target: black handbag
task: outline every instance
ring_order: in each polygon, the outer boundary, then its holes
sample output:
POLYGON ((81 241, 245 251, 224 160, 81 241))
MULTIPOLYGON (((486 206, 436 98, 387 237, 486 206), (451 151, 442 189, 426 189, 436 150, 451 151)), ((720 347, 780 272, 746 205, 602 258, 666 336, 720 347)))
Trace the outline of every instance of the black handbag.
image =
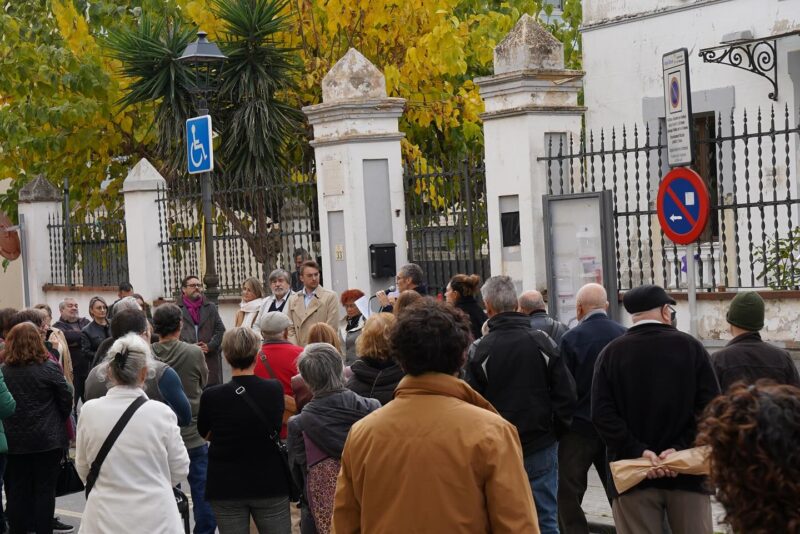
POLYGON ((60 463, 59 472, 56 487, 56 496, 59 497, 80 492, 84 490, 84 485, 78 474, 73 460, 69 457, 67 448, 65 449, 60 463))
POLYGON ((177 507, 183 521, 185 534, 190 534, 190 520, 189 515, 190 507, 188 498, 182 490, 176 487, 173 487, 173 493, 176 501, 177 507))
MULTIPOLYGON (((273 429, 268 436, 270 441, 278 451, 282 461, 282 466, 289 490, 289 498, 290 502, 299 502, 302 497, 302 492, 295 482, 292 476, 288 461, 288 449, 285 443, 281 441, 277 432, 273 429)), ((250 396, 245 394, 247 389, 240 385, 237 387, 233 382, 229 382, 235 389, 235 393, 244 399, 264 425, 269 429, 269 424, 266 417, 260 408, 250 396)))

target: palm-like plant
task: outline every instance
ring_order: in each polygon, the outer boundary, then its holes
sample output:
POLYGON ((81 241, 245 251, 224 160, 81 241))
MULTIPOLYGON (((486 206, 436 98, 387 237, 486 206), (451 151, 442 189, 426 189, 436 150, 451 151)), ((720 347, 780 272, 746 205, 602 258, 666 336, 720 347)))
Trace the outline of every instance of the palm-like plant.
MULTIPOLYGON (((294 51, 279 44, 274 37, 290 23, 282 14, 287 0, 214 0, 215 13, 223 22, 226 32, 219 45, 228 58, 221 70, 218 95, 209 104, 215 127, 222 139, 217 161, 216 182, 230 184, 269 184, 274 177, 274 169, 284 163, 287 143, 299 130, 303 114, 278 100, 277 93, 293 87, 293 77, 298 68, 294 51)), ((120 103, 124 106, 153 103, 158 107, 156 123, 158 138, 154 152, 169 180, 185 170, 185 120, 193 115, 189 90, 191 86, 191 74, 188 67, 178 61, 184 49, 194 38, 195 30, 179 19, 179 13, 156 19, 143 15, 138 26, 110 34, 105 42, 110 55, 121 62, 123 75, 130 82, 120 103)))
POLYGON ((190 85, 190 74, 186 66, 177 60, 194 37, 196 31, 176 18, 162 18, 155 20, 144 14, 137 26, 109 34, 105 43, 111 57, 121 62, 121 74, 131 81, 120 101, 123 106, 151 103, 156 104, 156 121, 157 137, 154 154, 162 162, 162 168, 169 177, 185 167, 186 154, 183 149, 185 120, 191 116, 191 100, 187 89, 190 85))
MULTIPOLYGON (((283 14, 288 0, 214 0, 214 10, 225 30, 218 44, 228 58, 221 68, 218 95, 207 103, 221 141, 215 156, 214 201, 223 216, 248 244, 257 261, 266 265, 274 265, 281 243, 269 237, 273 223, 283 202, 275 202, 273 187, 287 181, 286 163, 289 142, 297 138, 302 122, 302 113, 280 101, 278 94, 294 87, 293 78, 299 67, 293 50, 280 45, 276 38, 278 32, 285 31, 291 22, 283 14)), ((180 12, 173 12, 170 18, 162 18, 155 21, 145 16, 137 27, 111 34, 106 42, 111 55, 122 63, 122 73, 130 82, 120 103, 125 106, 149 103, 157 105, 158 140, 154 153, 159 160, 162 173, 171 184, 183 182, 186 167, 185 122, 192 114, 191 95, 192 77, 188 67, 177 61, 184 49, 194 38, 195 30, 179 20, 180 12)))
POLYGON ((294 87, 293 78, 298 69, 298 63, 293 50, 282 46, 275 41, 275 35, 286 28, 289 23, 288 17, 281 14, 287 4, 287 0, 214 0, 216 14, 224 23, 226 33, 220 46, 228 57, 222 71, 222 79, 216 104, 217 112, 223 122, 221 150, 228 183, 244 181, 254 184, 268 184, 275 180, 274 169, 287 163, 285 156, 287 142, 295 137, 302 120, 302 113, 280 101, 276 94, 294 87))

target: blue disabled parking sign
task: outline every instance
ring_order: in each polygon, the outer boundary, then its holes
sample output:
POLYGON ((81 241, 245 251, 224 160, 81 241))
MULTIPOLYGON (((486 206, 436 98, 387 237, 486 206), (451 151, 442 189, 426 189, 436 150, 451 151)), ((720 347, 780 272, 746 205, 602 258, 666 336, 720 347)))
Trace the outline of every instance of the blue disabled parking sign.
POLYGON ((213 171, 213 163, 212 126, 210 114, 189 119, 186 122, 187 155, 188 169, 188 174, 194 174, 213 171))

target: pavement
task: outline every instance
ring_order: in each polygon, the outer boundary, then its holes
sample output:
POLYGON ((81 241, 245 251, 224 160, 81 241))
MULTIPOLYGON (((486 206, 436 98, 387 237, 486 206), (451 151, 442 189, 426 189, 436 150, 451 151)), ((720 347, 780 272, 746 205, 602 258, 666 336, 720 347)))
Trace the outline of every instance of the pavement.
MULTIPOLYGON (((593 467, 589 472, 587 492, 584 498, 583 505, 592 534, 610 534, 615 532, 612 513, 602 485, 593 467)), ((58 498, 56 504, 56 514, 60 517, 62 522, 75 526, 77 533, 85 503, 83 492, 71 495, 58 498)), ((714 533, 724 534, 730 532, 720 523, 723 513, 723 509, 719 504, 712 500, 712 517, 714 521, 714 533)), ((188 483, 184 482, 181 486, 188 489, 188 483)))

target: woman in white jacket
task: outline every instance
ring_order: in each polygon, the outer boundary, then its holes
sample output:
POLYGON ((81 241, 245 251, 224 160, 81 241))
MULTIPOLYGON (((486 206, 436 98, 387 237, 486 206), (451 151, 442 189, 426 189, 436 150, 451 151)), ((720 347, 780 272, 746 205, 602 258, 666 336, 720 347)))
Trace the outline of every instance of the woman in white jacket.
MULTIPOLYGON (((185 479, 189 471, 189 458, 181 438, 175 414, 167 405, 159 402, 146 402, 134 414, 109 451, 87 500, 81 523, 80 534, 102 534, 114 532, 146 532, 150 534, 178 534, 184 531, 171 487, 185 479)), ((149 345, 137 334, 128 334, 115 342, 109 350, 103 365, 107 367, 108 378, 116 385, 104 397, 89 401, 83 406, 77 430, 76 467, 79 475, 85 482, 92 463, 110 432, 128 406, 138 397, 146 395, 141 387, 148 374, 152 358, 149 345)))

